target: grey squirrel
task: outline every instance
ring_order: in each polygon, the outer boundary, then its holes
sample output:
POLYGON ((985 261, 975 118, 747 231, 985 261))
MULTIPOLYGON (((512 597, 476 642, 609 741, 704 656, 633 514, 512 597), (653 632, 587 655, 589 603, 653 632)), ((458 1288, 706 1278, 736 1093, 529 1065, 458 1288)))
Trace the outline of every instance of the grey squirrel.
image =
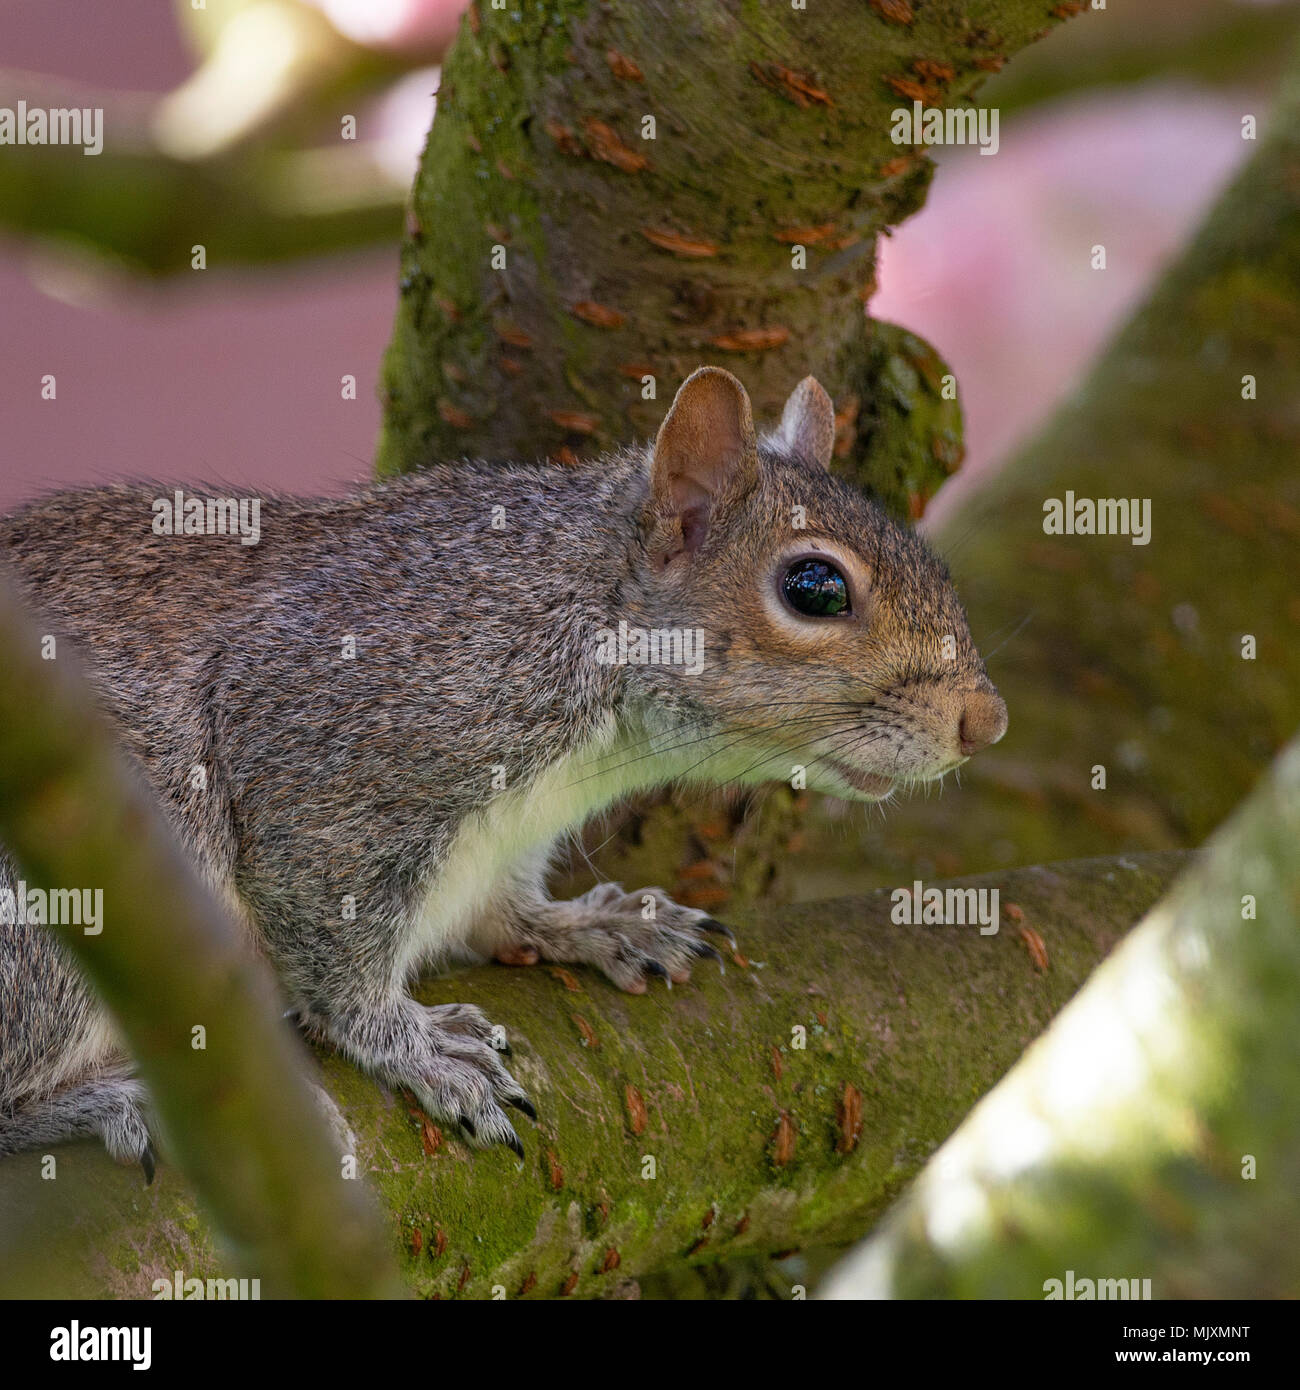
MULTIPOLYGON (((413 973, 466 950, 515 964, 585 962, 635 994, 654 976, 681 982, 730 930, 654 889, 633 893, 606 882, 574 901, 551 901, 544 880, 556 843, 620 797, 673 782, 753 784, 805 777, 808 786, 842 798, 880 801, 896 786, 939 778, 1005 732, 1006 709, 987 676, 945 569, 917 537, 828 470, 835 430, 831 400, 811 376, 795 388, 776 431, 756 439, 747 392, 731 373, 705 366, 685 380, 650 448, 629 448, 577 466, 458 462, 332 500, 263 498, 257 545, 226 536, 156 535, 149 487, 120 485, 55 494, 0 520, 0 556, 51 632, 74 645, 104 708, 210 886, 230 905, 268 958, 302 1027, 390 1084, 409 1088, 432 1117, 461 1127, 472 1144, 521 1146, 506 1109, 535 1112, 506 1067, 488 1019, 474 1006, 421 1007, 406 992, 413 973), (692 663, 675 660, 672 633, 696 633, 692 663), (644 642, 658 633, 668 659, 647 660, 644 642)), ((103 1012, 49 931, 0 921, 0 1155, 96 1133, 116 1158, 153 1163, 142 1092, 103 1012)), ((0 853, 0 899, 19 875, 0 853)))

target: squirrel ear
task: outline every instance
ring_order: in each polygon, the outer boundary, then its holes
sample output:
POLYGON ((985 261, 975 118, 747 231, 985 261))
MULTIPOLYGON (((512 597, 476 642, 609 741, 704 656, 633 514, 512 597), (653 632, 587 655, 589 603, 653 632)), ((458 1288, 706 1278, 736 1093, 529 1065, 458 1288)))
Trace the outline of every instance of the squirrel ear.
POLYGON ((818 381, 810 375, 804 378, 792 392, 784 407, 780 430, 782 441, 791 452, 805 461, 829 468, 836 433, 833 402, 818 381))
POLYGON ((708 530, 710 514, 722 499, 742 494, 757 477, 757 448, 749 398, 742 384, 730 373, 718 367, 700 367, 682 384, 656 436, 651 471, 651 498, 658 511, 680 520, 681 542, 678 552, 697 550, 708 530))

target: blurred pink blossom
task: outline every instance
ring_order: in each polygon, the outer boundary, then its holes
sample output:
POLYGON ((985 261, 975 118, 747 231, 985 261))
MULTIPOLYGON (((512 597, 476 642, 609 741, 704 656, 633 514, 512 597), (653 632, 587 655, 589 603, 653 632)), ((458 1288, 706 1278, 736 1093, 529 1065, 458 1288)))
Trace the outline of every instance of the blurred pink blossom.
POLYGON ((341 34, 355 42, 369 47, 432 53, 441 53, 450 42, 469 0, 302 0, 307 4, 321 11, 341 34))
POLYGON ((1161 85, 1134 90, 1106 91, 1012 115, 1001 123, 999 154, 983 158, 974 147, 942 149, 926 206, 882 244, 872 315, 900 323, 924 336, 948 360, 957 377, 966 418, 967 462, 927 514, 933 521, 1042 422, 1060 400, 1079 385, 1090 363, 1151 285, 1159 270, 1193 231, 1232 169, 1258 146, 1241 139, 1241 116, 1251 110, 1264 117, 1258 103, 1195 88, 1161 85), (1106 270, 1091 269, 1091 248, 1106 247, 1106 270))

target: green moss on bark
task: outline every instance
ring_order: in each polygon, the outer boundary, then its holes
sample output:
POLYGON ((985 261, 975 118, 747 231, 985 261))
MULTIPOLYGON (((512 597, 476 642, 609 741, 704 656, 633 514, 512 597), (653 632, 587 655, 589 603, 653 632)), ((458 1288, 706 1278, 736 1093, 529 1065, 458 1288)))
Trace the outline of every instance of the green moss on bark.
MULTIPOLYGON (((920 206, 932 171, 923 153, 891 141, 892 112, 919 96, 933 105, 967 102, 993 65, 1056 22, 1046 3, 931 1, 906 24, 892 24, 859 0, 826 0, 807 12, 748 0, 701 5, 672 0, 630 6, 558 0, 549 6, 473 7, 445 66, 438 110, 413 193, 399 311, 384 371, 385 419, 377 467, 385 474, 468 453, 512 458, 595 450, 652 434, 676 385, 702 361, 723 361, 745 378, 761 415, 771 419, 795 382, 812 370, 841 402, 863 387, 861 354, 846 362, 843 351, 866 333, 862 298, 871 286, 876 236, 920 206), (654 399, 642 397, 645 376, 655 379, 654 399)), ((937 458, 917 454, 901 489, 896 458, 882 471, 880 491, 898 511, 932 492, 956 461, 948 443, 937 458)), ((867 450, 846 421, 846 437, 861 455, 867 450)), ((870 424, 876 391, 870 390, 862 419, 870 424)), ((895 379, 895 395, 914 389, 895 379)))
MULTIPOLYGON (((539 1108, 540 1123, 521 1127, 527 1157, 521 1166, 505 1149, 473 1155, 449 1134, 436 1140, 411 1106, 332 1056, 323 1059, 326 1081, 358 1136, 361 1175, 378 1188, 408 1286, 421 1296, 486 1298, 499 1285, 509 1295, 606 1297, 625 1280, 684 1261, 700 1263, 852 1238, 862 1232, 983 1093, 1002 1075, 1179 868, 1182 856, 1060 864, 972 883, 999 889, 1024 915, 989 937, 972 927, 909 927, 891 924, 888 894, 785 909, 745 925, 740 936, 747 964, 702 965, 690 986, 625 996, 589 972, 485 967, 431 980, 418 993, 425 1002, 474 1002, 508 1027, 513 1070, 539 1108), (851 1151, 841 1152, 846 1084, 860 1095, 861 1131, 851 1151), (1036 967, 1018 926, 1032 926, 1047 945, 1049 968, 1036 967), (785 1116, 787 1153, 777 1138, 785 1116)), ((0 1164, 0 1231, 7 1254, 0 1292, 12 1292, 15 1277, 42 1292, 148 1294, 152 1281, 180 1269, 199 1278, 225 1273, 183 1182, 166 1162, 153 1189, 87 1144, 61 1150, 58 1183, 40 1182, 37 1156, 0 1164), (25 1231, 46 1247, 41 1270, 13 1255, 25 1231)))
POLYGON ((1232 811, 1300 722, 1300 613, 1294 588, 1300 545, 1300 421, 1300 180, 1300 103, 1294 78, 1256 155, 1223 195, 1207 223, 1144 306, 1041 435, 945 526, 940 543, 962 538, 951 559, 955 580, 976 620, 976 638, 998 650, 989 665, 1011 711, 1008 737, 963 769, 963 796, 916 804, 886 824, 878 838, 878 871, 888 877, 925 854, 945 873, 966 872, 989 864, 1199 843, 1232 811), (1045 535, 1044 503, 1069 493, 1081 498, 1129 498, 1150 503, 1150 544, 1134 545, 1129 536, 1045 535), (1105 788, 1094 788, 1097 767, 1105 769, 1105 788))

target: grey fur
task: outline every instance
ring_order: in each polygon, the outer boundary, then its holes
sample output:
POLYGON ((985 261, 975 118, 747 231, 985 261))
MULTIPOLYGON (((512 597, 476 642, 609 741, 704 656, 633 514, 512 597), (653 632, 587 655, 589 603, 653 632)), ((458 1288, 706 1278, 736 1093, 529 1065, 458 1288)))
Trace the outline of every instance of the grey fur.
MULTIPOLYGON (((392 1084, 410 1087, 434 1117, 463 1124, 476 1143, 518 1143, 504 1108, 527 1105, 480 1011, 469 1006, 420 1007, 406 993, 412 972, 461 950, 527 950, 545 959, 591 963, 631 990, 652 973, 683 979, 691 961, 709 954, 710 920, 653 890, 637 895, 606 884, 574 903, 552 903, 543 886, 549 854, 569 823, 548 824, 549 800, 562 800, 585 774, 571 760, 615 737, 599 786, 620 795, 638 759, 650 779, 781 780, 805 743, 905 781, 939 775, 957 762, 948 725, 970 691, 992 691, 944 570, 916 537, 777 438, 762 444, 759 485, 716 504, 706 541, 686 567, 655 564, 655 535, 673 520, 656 514, 648 493, 649 450, 626 450, 574 468, 460 462, 331 501, 264 497, 258 545, 227 536, 154 536, 150 501, 172 490, 128 484, 58 494, 0 520, 0 553, 47 627, 75 649, 127 751, 139 765, 209 885, 236 907, 305 1028, 392 1084), (756 597, 776 554, 810 535, 850 548, 872 575, 871 620, 825 652, 786 645, 756 597), (602 664, 592 657, 596 633, 622 621, 647 628, 700 627, 708 637, 706 670, 602 664), (479 884, 466 869, 504 830, 520 838, 479 884), (812 530, 791 530, 793 508, 804 507, 812 530), (191 787, 193 768, 205 769, 206 790, 191 787), (938 654, 943 635, 954 639, 956 656, 938 654)), ((49 934, 39 928, 0 925, 0 1154, 95 1131, 118 1157, 139 1157, 147 1143, 139 1090, 97 1004, 49 934)), ((14 867, 0 857, 0 889, 14 887, 14 867)))

